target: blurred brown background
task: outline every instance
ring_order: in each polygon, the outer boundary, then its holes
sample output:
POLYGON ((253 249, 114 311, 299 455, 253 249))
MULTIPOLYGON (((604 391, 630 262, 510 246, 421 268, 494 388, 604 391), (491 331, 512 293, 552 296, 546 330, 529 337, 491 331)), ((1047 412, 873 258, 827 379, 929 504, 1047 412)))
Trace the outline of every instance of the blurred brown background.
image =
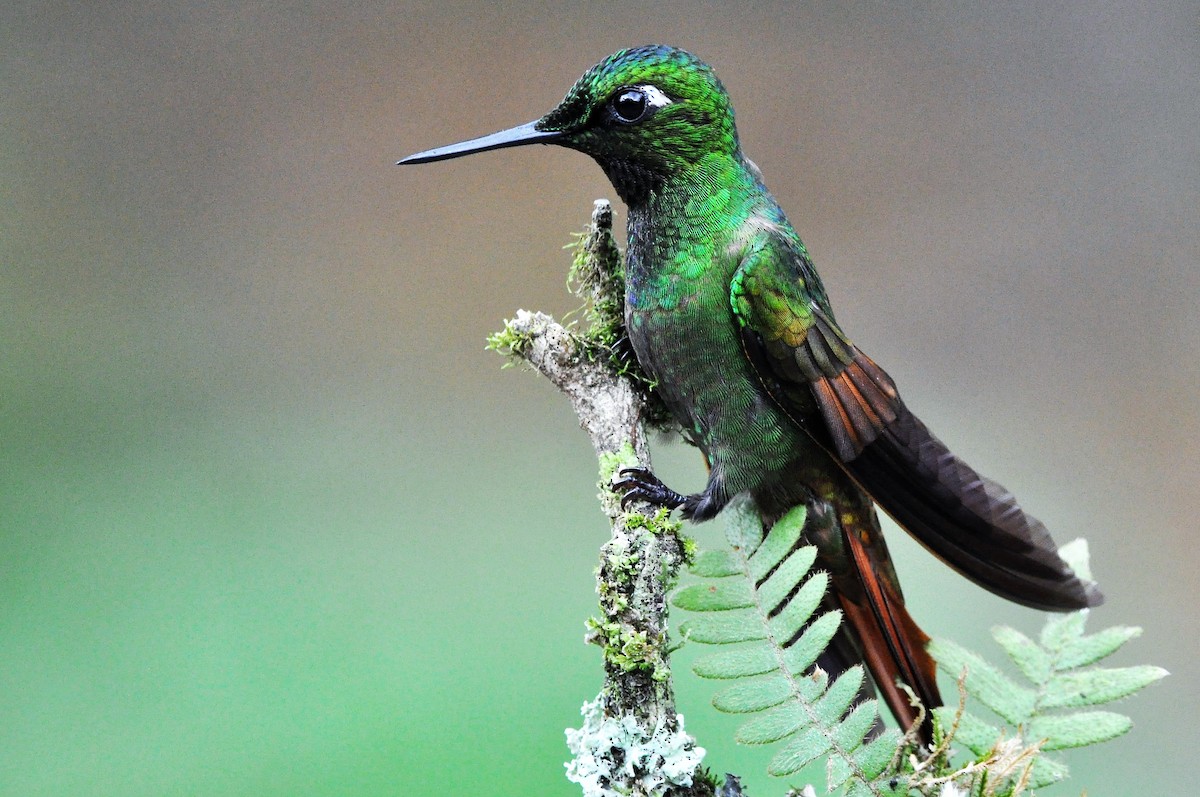
MULTIPOLYGON (((482 351, 483 339, 518 307, 567 311, 565 244, 609 186, 589 159, 543 146, 400 170, 391 164, 408 153, 532 120, 553 106, 583 69, 616 48, 660 41, 689 48, 715 65, 736 103, 742 140, 816 258, 844 328, 895 377, 911 406, 961 455, 1014 490, 1062 541, 1085 534, 1108 601, 1091 622, 1146 627, 1117 662, 1162 664, 1173 676, 1123 707, 1137 722, 1130 737, 1068 757, 1076 778, 1049 794, 1186 794, 1195 742, 1200 450, 1198 207, 1200 203, 1200 9, 1192 2, 1133 4, 510 3, 13 3, 0 10, 0 709, 0 795, 577 794, 559 769, 567 754, 561 733, 600 685, 599 652, 580 643, 603 524, 593 505, 595 470, 587 443, 551 387, 482 351)), ((1036 633, 1041 618, 984 594, 893 533, 908 599, 925 628, 999 657, 986 630, 999 621, 1036 633)), ((716 769, 744 772, 756 795, 784 791, 762 775, 764 751, 733 748, 729 723, 706 706, 712 687, 685 674, 688 649, 679 658, 681 705, 716 769)), ((658 458, 672 485, 695 490, 703 475, 692 451, 666 446, 658 458)), ((720 528, 696 529, 712 545, 720 528)))

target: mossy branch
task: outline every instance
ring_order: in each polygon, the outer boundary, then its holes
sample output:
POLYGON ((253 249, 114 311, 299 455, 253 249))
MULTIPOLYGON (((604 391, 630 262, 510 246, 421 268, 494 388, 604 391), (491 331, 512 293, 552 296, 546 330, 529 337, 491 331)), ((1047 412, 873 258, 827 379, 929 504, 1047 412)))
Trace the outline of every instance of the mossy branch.
POLYGON ((625 513, 610 486, 613 475, 622 467, 651 467, 646 434, 647 417, 663 419, 667 414, 651 393, 648 381, 636 373, 636 361, 623 347, 623 266, 612 236, 612 208, 607 201, 597 200, 588 231, 580 239, 572 272, 577 294, 584 298, 587 330, 568 329, 546 314, 520 310, 489 342, 489 348, 525 361, 567 395, 600 460, 600 506, 611 522, 612 536, 602 549, 597 579, 601 616, 589 621, 587 639, 603 649, 605 676, 599 699, 584 705, 585 727, 568 732, 568 743, 576 757, 568 766, 568 777, 582 784, 586 795, 714 795, 716 785, 698 769, 704 752, 683 729, 683 717, 676 712, 670 672, 667 627, 667 593, 689 556, 690 544, 667 514, 642 504, 625 513))

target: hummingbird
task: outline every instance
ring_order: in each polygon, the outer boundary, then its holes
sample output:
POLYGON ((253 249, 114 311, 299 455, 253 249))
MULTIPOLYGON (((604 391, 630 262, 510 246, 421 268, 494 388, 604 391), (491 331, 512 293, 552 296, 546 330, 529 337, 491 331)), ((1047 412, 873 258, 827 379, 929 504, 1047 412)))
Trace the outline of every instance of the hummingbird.
MULTIPOLYGON (((585 72, 552 111, 528 124, 406 157, 400 164, 433 162, 488 150, 542 143, 584 152, 597 162, 628 209, 625 315, 626 335, 637 360, 688 440, 700 450, 709 469, 706 485, 693 495, 675 492, 646 469, 624 469, 615 485, 625 504, 636 500, 676 510, 689 521, 707 521, 736 499, 747 501, 768 526, 796 505, 809 508, 805 536, 818 549, 818 562, 831 574, 827 607, 842 609, 845 624, 819 664, 833 675, 862 660, 901 727, 913 727, 921 716, 899 684, 910 687, 927 709, 942 704, 927 637, 910 615, 878 521, 876 504, 937 557, 985 589, 1014 602, 1040 610, 1067 611, 1099 605, 1103 598, 1095 583, 1079 578, 1061 558, 1045 526, 1022 509, 1012 494, 952 453, 904 403, 891 377, 849 339, 836 320, 829 298, 805 246, 740 145, 730 98, 711 67, 683 49, 654 45, 616 51, 585 72)), ((918 732, 928 743, 932 728, 927 712, 918 732)))

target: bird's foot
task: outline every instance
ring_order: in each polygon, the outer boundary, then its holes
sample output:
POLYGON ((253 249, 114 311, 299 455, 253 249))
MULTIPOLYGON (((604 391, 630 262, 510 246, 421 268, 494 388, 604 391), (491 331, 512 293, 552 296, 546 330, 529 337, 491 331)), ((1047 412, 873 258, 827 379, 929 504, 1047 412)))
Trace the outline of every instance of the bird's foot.
POLYGON ((687 499, 679 493, 667 487, 649 469, 639 468, 624 468, 617 473, 621 478, 612 484, 613 490, 621 494, 620 504, 623 511, 627 509, 630 502, 643 501, 657 507, 663 507, 672 510, 684 504, 687 499))

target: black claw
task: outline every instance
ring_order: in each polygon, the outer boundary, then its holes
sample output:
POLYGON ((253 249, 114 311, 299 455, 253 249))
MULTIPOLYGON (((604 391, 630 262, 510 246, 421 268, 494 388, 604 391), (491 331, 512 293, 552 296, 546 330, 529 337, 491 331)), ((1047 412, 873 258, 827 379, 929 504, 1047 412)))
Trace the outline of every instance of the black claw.
POLYGON ((632 342, 626 334, 622 334, 612 345, 612 350, 618 361, 627 366, 631 363, 636 361, 636 355, 632 347, 632 342))
POLYGON ((617 474, 622 478, 613 484, 613 489, 623 494, 620 502, 622 510, 626 510, 631 502, 640 501, 656 506, 674 509, 684 504, 686 500, 683 496, 667 487, 649 470, 642 468, 624 468, 617 474))

